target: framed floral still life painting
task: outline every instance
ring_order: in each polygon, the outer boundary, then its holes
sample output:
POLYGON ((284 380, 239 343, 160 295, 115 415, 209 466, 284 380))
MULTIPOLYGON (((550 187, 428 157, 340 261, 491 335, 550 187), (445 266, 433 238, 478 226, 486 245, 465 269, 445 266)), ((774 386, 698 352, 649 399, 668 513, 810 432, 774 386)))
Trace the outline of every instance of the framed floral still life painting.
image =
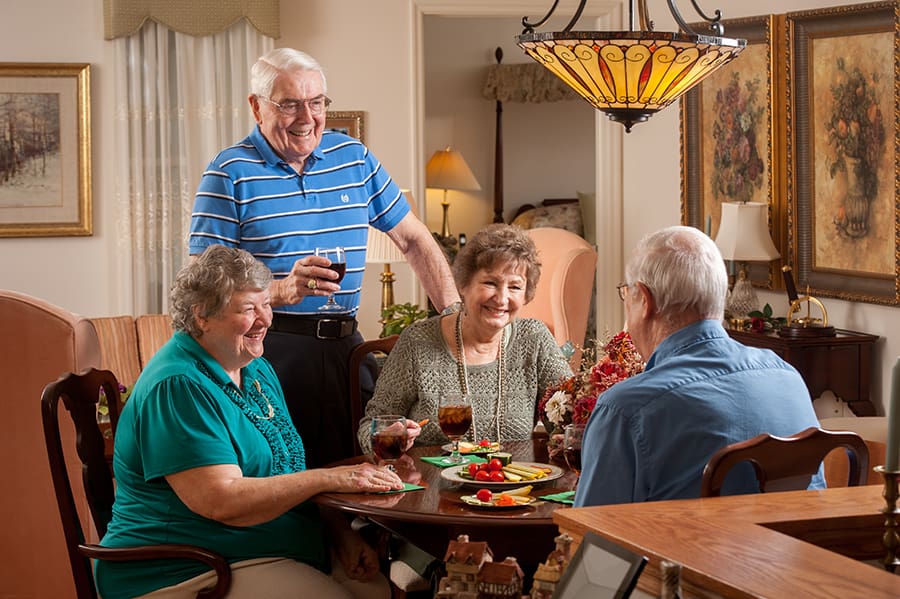
POLYGON ((793 176, 789 188, 790 207, 789 247, 799 284, 815 295, 893 305, 900 304, 900 203, 898 199, 897 129, 898 83, 894 62, 898 45, 897 2, 881 2, 790 13, 786 15, 789 33, 786 72, 788 76, 788 105, 794 107, 787 120, 793 176))
POLYGON ((90 87, 89 64, 51 63, 0 63, 0 237, 86 236, 92 234, 91 205, 90 87))
MULTIPOLYGON (((779 192, 784 176, 780 151, 783 132, 775 112, 780 104, 775 75, 780 70, 774 63, 781 54, 778 50, 782 19, 777 14, 723 21, 727 37, 747 39, 747 46, 737 59, 715 72, 683 97, 681 116, 682 223, 699 228, 714 238, 718 234, 722 202, 759 202, 769 205, 770 234, 779 252, 784 246, 783 207, 780 200, 785 195, 779 192)), ((780 276, 775 276, 781 264, 777 262, 747 264, 749 277, 754 284, 769 288, 780 286, 780 276)))
POLYGON ((326 129, 330 129, 338 131, 359 139, 365 145, 365 111, 328 111, 326 118, 326 129))

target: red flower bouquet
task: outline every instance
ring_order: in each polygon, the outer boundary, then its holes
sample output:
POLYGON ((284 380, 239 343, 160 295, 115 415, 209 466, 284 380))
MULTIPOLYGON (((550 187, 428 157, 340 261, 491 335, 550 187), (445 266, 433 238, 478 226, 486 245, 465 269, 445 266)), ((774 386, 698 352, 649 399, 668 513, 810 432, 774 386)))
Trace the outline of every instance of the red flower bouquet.
POLYGON ((571 423, 586 424, 600 395, 615 384, 643 371, 645 363, 633 344, 630 335, 624 331, 617 334, 604 344, 597 343, 594 349, 585 350, 580 369, 571 377, 548 389, 538 403, 538 415, 551 436, 549 446, 551 457, 559 450, 558 446, 564 426, 571 423))

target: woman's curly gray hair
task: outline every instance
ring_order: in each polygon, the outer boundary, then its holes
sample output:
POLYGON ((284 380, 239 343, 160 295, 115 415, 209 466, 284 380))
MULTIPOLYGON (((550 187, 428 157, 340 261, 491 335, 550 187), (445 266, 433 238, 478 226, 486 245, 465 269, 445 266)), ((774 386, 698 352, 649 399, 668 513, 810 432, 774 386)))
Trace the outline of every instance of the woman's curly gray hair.
POLYGON ((211 245, 178 273, 170 291, 170 313, 172 317, 174 329, 184 331, 198 339, 202 334, 195 317, 194 308, 198 307, 198 316, 208 318, 217 314, 224 308, 236 291, 251 290, 257 291, 267 289, 271 283, 273 278, 270 270, 247 251, 220 245, 211 245))
POLYGON ((516 267, 524 265, 526 269, 525 303, 530 302, 535 295, 541 272, 541 266, 536 248, 530 236, 518 226, 497 223, 486 226, 479 231, 464 245, 455 258, 452 269, 456 284, 459 289, 465 288, 479 270, 494 267, 501 264, 510 263, 516 267))

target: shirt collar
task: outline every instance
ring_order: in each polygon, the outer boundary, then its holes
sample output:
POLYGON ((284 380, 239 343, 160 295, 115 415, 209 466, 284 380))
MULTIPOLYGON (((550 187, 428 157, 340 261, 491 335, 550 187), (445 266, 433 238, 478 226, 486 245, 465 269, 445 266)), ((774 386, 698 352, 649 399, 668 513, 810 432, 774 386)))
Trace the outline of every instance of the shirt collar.
MULTIPOLYGON (((250 140, 266 163, 272 166, 283 164, 287 164, 286 161, 277 154, 263 135, 258 124, 254 128, 249 137, 250 140)), ((325 156, 319 144, 307 159, 305 164, 309 164, 321 159, 325 156)))
POLYGON ((656 363, 680 352, 687 347, 696 343, 708 340, 727 337, 727 334, 719 321, 715 320, 702 320, 686 326, 668 336, 657 346, 647 362, 645 370, 651 369, 656 363))
MULTIPOLYGON (((230 384, 234 386, 234 383, 224 370, 222 366, 191 335, 184 331, 176 331, 174 335, 174 341, 180 348, 192 358, 203 365, 213 378, 214 382, 222 387, 230 384)), ((254 361, 241 369, 242 380, 257 378, 254 361)))

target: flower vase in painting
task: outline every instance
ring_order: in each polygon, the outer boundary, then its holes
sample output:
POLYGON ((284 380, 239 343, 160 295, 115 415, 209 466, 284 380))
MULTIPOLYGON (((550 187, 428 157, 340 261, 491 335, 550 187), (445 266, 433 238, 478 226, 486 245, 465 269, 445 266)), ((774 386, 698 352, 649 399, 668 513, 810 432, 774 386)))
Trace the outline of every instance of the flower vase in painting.
POLYGON ((760 83, 758 78, 742 81, 738 72, 733 72, 727 85, 716 91, 714 103, 714 121, 712 127, 712 137, 714 141, 712 179, 713 192, 716 198, 723 198, 727 201, 750 202, 755 191, 762 187, 765 174, 765 165, 759 153, 757 139, 764 117, 765 108, 758 99, 760 83))
POLYGON ((831 87, 833 106, 830 117, 826 124, 828 139, 834 151, 834 156, 828 169, 832 178, 843 175, 846 187, 833 221, 840 235, 850 238, 864 238, 870 231, 869 217, 871 204, 876 197, 879 184, 877 166, 884 148, 885 132, 882 112, 877 104, 876 89, 879 82, 877 71, 867 77, 858 66, 848 68, 843 58, 837 58, 837 80, 831 87))

